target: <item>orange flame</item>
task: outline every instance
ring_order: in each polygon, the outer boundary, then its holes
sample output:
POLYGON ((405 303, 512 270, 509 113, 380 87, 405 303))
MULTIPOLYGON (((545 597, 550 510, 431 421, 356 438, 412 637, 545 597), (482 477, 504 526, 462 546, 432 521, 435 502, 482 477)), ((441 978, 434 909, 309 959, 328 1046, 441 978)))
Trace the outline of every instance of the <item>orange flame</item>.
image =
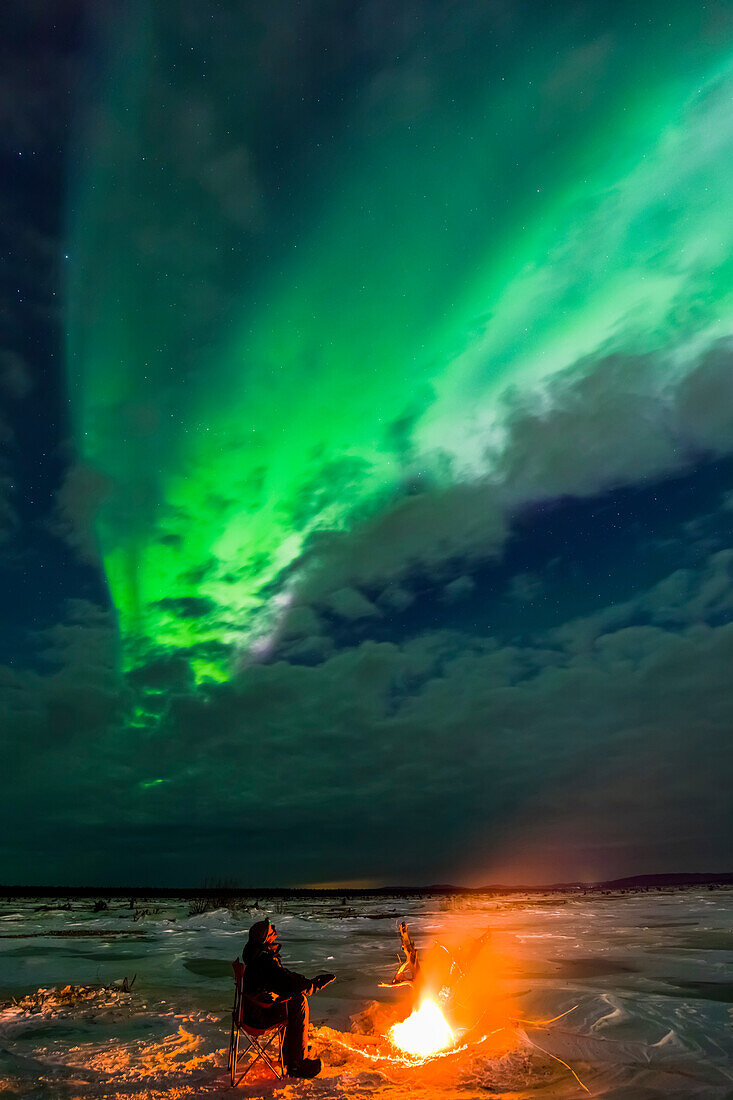
POLYGON ((397 1048, 411 1056, 424 1058, 444 1050, 453 1045, 456 1037, 438 1005, 433 999, 426 997, 407 1019, 392 1026, 389 1032, 390 1039, 397 1048))

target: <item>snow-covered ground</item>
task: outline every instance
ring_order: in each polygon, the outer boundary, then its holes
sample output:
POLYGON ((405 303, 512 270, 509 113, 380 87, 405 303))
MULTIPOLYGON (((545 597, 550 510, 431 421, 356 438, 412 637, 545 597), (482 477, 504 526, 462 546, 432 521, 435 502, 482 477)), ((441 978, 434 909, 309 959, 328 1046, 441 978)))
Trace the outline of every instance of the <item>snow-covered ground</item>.
POLYGON ((595 1096, 628 1100, 676 1097, 733 1098, 733 891, 687 891, 619 895, 519 895, 479 898, 376 898, 341 904, 339 899, 279 903, 260 900, 258 909, 189 916, 189 902, 113 900, 106 911, 92 913, 92 901, 73 901, 70 909, 49 909, 49 899, 0 902, 0 1096, 67 1098, 217 1096, 227 1094, 226 1055, 232 994, 231 960, 241 952, 250 923, 266 914, 276 923, 286 964, 309 974, 332 969, 339 980, 311 1000, 312 1040, 325 1065, 316 1082, 274 1081, 262 1075, 248 1077, 238 1090, 242 1096, 342 1100, 352 1097, 471 1098, 569 1098, 586 1094, 563 1060, 595 1096), (401 1059, 384 1035, 388 1022, 406 1015, 405 991, 379 988, 396 970, 399 951, 396 918, 405 917, 421 952, 432 943, 465 943, 491 927, 491 1026, 482 1024, 444 1056, 417 1066, 401 1059), (131 994, 113 984, 137 975, 131 994), (553 1024, 530 1025, 570 1010, 553 1024))

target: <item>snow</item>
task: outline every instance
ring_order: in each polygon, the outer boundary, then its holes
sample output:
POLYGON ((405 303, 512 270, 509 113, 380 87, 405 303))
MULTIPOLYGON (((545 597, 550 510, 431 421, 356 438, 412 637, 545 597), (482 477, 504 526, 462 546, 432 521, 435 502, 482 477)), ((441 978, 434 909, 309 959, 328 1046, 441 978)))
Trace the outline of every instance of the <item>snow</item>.
POLYGON ((188 902, 151 900, 130 907, 128 898, 112 899, 107 910, 94 913, 92 901, 73 900, 69 909, 49 908, 49 899, 0 902, 0 1090, 19 1097, 138 1098, 231 1097, 226 1069, 232 991, 231 961, 240 953, 250 924, 268 914, 276 925, 287 965, 311 975, 325 969, 334 970, 339 980, 311 999, 312 1043, 325 1064, 322 1076, 311 1083, 251 1075, 238 1089, 243 1096, 332 1100, 409 1096, 413 1100, 569 1098, 585 1095, 571 1068, 594 1096, 626 1100, 653 1100, 677 1096, 721 1100, 733 1094, 733 890, 688 890, 606 896, 590 894, 352 899, 343 907, 337 899, 259 903, 259 908, 189 915, 188 902), (380 988, 396 971, 400 946, 395 922, 403 916, 423 956, 432 942, 466 942, 492 928, 491 1020, 459 1032, 458 1046, 435 1059, 415 1063, 401 1057, 386 1037, 389 1025, 407 1015, 406 991, 380 988), (122 979, 137 975, 131 993, 123 992, 122 979), (559 1021, 536 1025, 567 1012, 559 1021))

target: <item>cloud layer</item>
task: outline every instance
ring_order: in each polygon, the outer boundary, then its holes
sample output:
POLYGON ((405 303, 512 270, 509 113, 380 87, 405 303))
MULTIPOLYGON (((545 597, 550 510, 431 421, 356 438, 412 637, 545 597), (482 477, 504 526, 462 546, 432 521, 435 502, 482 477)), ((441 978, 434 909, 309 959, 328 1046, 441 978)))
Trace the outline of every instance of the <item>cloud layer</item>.
MULTIPOLYGON (((39 639, 47 667, 42 673, 3 673, 3 728, 11 730, 4 811, 9 824, 21 812, 30 786, 45 811, 33 827, 52 830, 62 844, 89 843, 78 873, 103 882, 109 850, 116 851, 114 878, 185 882, 224 872, 246 836, 248 853, 236 876, 251 885, 371 876, 401 882, 450 877, 475 882, 496 874, 539 880, 609 875, 627 868, 722 867, 733 825, 723 776, 733 774, 727 731, 732 716, 729 683, 733 630, 730 620, 733 555, 726 549, 708 555, 699 568, 678 570, 629 600, 538 634, 525 644, 504 644, 463 631, 433 629, 399 643, 363 641, 312 665, 286 662, 251 666, 204 697, 193 692, 173 662, 150 673, 161 710, 154 725, 129 726, 134 684, 121 693, 115 669, 115 631, 108 617, 85 605, 69 607, 69 618, 39 639)), ((22 837, 3 858, 22 878, 22 837)), ((51 874, 54 857, 50 851, 33 872, 41 879, 51 874)))

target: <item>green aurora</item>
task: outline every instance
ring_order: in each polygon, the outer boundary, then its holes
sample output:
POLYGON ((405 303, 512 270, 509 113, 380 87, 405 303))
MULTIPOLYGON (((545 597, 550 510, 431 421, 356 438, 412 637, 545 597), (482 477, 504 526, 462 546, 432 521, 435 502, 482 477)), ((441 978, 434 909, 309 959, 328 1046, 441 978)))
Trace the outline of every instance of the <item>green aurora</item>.
POLYGON ((504 395, 511 385, 541 399, 544 379, 574 364, 593 372, 610 351, 659 353, 671 378, 700 347, 730 332, 733 315, 733 220, 730 215, 733 68, 715 5, 647 3, 643 20, 633 4, 553 5, 516 5, 510 21, 491 17, 503 5, 426 5, 423 25, 404 28, 402 39, 337 50, 322 28, 344 22, 336 4, 319 3, 296 15, 284 3, 256 16, 237 5, 219 5, 212 19, 185 7, 139 3, 104 45, 96 89, 78 132, 83 164, 71 186, 67 299, 68 367, 75 436, 80 458, 105 479, 96 532, 130 665, 143 664, 162 649, 186 652, 198 680, 226 678, 236 655, 265 649, 284 607, 297 597, 303 556, 323 532, 350 532, 420 488, 491 480, 502 450, 504 395))

